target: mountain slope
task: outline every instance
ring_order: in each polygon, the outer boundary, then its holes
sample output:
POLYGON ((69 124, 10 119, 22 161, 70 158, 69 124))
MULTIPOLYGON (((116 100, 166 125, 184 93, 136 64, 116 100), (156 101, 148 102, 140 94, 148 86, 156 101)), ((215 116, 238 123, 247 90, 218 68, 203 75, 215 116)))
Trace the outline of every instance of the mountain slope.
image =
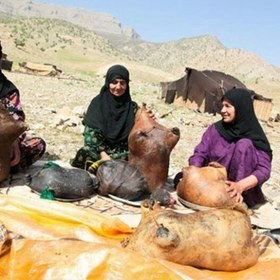
POLYGON ((50 63, 57 66, 65 72, 75 75, 84 75, 94 77, 97 75, 103 75, 108 66, 114 63, 122 63, 127 65, 132 71, 133 76, 143 81, 157 82, 168 79, 173 79, 174 75, 170 74, 158 69, 136 62, 130 57, 114 47, 107 39, 88 30, 65 21, 37 18, 21 19, 6 17, 1 17, 0 21, 1 39, 3 47, 3 51, 7 53, 9 59, 14 61, 14 71, 18 67, 18 63, 26 61, 37 63, 50 63))
POLYGON ((259 57, 242 49, 228 49, 214 36, 206 35, 162 43, 143 42, 137 33, 126 33, 120 22, 109 15, 90 12, 83 9, 76 9, 24 0, 12 0, 8 1, 0 0, 0 12, 7 17, 1 16, 1 38, 10 58, 17 62, 27 61, 56 64, 65 71, 78 72, 90 75, 99 73, 113 63, 123 63, 130 67, 135 74, 140 80, 157 82, 175 79, 183 76, 185 67, 223 71, 234 76, 253 89, 265 96, 273 98, 278 92, 280 81, 280 69, 271 65, 259 57), (24 46, 17 44, 22 42, 24 46), (39 18, 30 18, 34 16, 39 18))
POLYGON ((107 39, 115 49, 119 49, 124 54, 129 55, 131 59, 163 70, 181 76, 185 67, 191 67, 199 69, 213 69, 223 71, 238 77, 239 79, 248 80, 259 79, 264 77, 275 80, 280 80, 280 69, 269 64, 259 57, 240 49, 227 49, 217 38, 210 35, 200 36, 192 38, 187 38, 175 41, 159 44, 143 41, 137 33, 131 27, 127 28, 122 28, 121 22, 114 17, 104 13, 97 13, 85 9, 65 7, 61 5, 49 4, 27 0, 11 0, 8 2, 4 0, 0 0, 0 11, 10 16, 31 18, 35 17, 53 19, 61 19, 95 32, 107 39))
POLYGON ((168 42, 161 44, 156 44, 144 42, 140 42, 137 44, 128 44, 121 46, 124 52, 128 54, 135 59, 149 65, 160 67, 166 71, 170 71, 174 73, 179 73, 185 66, 200 69, 214 69, 229 73, 244 79, 250 79, 263 77, 280 79, 280 69, 269 64, 259 57, 253 54, 240 49, 230 49, 225 47, 216 37, 208 35, 168 42))
POLYGON ((131 27, 123 28, 120 21, 114 17, 108 14, 104 13, 91 12, 85 9, 75 8, 69 8, 62 5, 53 4, 49 4, 41 2, 37 2, 28 0, 0 0, 0 11, 10 16, 20 17, 36 17, 54 19, 61 19, 83 27, 93 31, 103 32, 107 33, 118 34, 129 37, 134 38, 138 38, 139 36, 131 27))

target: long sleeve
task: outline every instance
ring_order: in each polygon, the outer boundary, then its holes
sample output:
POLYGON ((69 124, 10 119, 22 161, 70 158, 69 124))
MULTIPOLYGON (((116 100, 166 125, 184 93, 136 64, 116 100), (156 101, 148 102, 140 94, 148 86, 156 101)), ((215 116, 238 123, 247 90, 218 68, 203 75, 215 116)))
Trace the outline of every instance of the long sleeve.
POLYGON ((193 165, 197 167, 202 167, 206 165, 207 159, 207 152, 208 148, 207 141, 207 136, 205 137, 203 137, 200 143, 196 146, 193 154, 189 159, 189 165, 193 165))
POLYGON ((209 150, 211 147, 211 142, 212 144, 211 138, 213 134, 212 129, 213 131, 212 126, 209 126, 205 132, 204 133, 199 144, 195 147, 193 155, 189 158, 189 165, 193 165, 198 167, 202 167, 207 165, 210 161, 209 160, 210 153, 209 155, 209 150))
POLYGON ((189 165, 193 165, 199 167, 207 166, 210 162, 214 161, 219 163, 223 165, 227 169, 229 168, 233 152, 234 152, 235 144, 234 142, 230 142, 223 138, 218 132, 214 124, 211 124, 204 133, 202 137, 201 142, 195 147, 193 155, 189 159, 189 165))
MULTIPOLYGON (((203 135, 201 141, 195 148, 193 155, 189 159, 189 164, 194 166, 200 167, 208 165, 212 161, 216 161, 223 165, 230 172, 231 168, 229 167, 239 166, 238 170, 242 171, 245 167, 242 167, 242 158, 240 152, 236 151, 236 142, 230 142, 221 137, 217 131, 214 125, 210 125, 203 135)), ((271 159, 267 153, 259 149, 253 148, 252 153, 256 155, 255 159, 246 159, 253 162, 249 163, 250 167, 254 166, 250 173, 251 175, 255 175, 258 180, 259 186, 269 179, 271 171, 271 159)), ((242 150, 247 150, 243 146, 242 150)), ((245 168, 248 169, 248 166, 245 168)), ((234 175, 234 177, 238 175, 234 175)))
POLYGON ((84 133, 84 146, 85 146, 89 147, 91 152, 97 155, 99 155, 101 151, 104 151, 105 149, 105 139, 100 129, 95 128, 91 128, 87 126, 85 126, 84 133))
POLYGON ((261 185, 270 178, 271 168, 271 160, 269 156, 266 152, 259 150, 257 150, 256 155, 257 153, 258 162, 256 166, 254 171, 253 171, 252 175, 255 175, 258 180, 258 184, 261 185))
POLYGON ((118 143, 113 144, 109 143, 103 135, 100 129, 95 128, 91 128, 87 126, 85 126, 84 137, 84 146, 87 147, 90 157, 99 159, 100 155, 100 152, 104 151, 113 159, 127 159, 128 155, 128 145, 127 141, 123 141, 118 143))
POLYGON ((2 101, 4 105, 10 113, 16 120, 25 121, 25 114, 23 110, 18 91, 16 91, 12 93, 3 98, 2 101))

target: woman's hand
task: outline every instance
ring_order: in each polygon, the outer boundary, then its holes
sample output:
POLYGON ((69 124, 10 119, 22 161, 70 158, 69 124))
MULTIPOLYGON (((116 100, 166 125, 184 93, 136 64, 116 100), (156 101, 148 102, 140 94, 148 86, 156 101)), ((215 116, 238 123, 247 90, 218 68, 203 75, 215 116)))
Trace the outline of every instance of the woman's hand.
POLYGON ((11 161, 10 162, 10 166, 12 167, 18 164, 19 164, 20 160, 21 152, 20 154, 19 144, 17 140, 15 140, 12 145, 11 149, 11 153, 10 157, 11 161))
POLYGON ((111 157, 104 151, 103 150, 100 154, 101 159, 105 161, 106 160, 111 160, 111 157))
POLYGON ((243 200, 242 193, 247 190, 257 186, 258 184, 258 180, 255 175, 250 175, 237 182, 234 182, 227 180, 225 182, 227 186, 226 189, 227 192, 229 192, 231 197, 235 197, 236 198, 236 202, 242 202, 243 200))
POLYGON ((238 203, 244 202, 243 201, 243 197, 242 195, 243 189, 240 183, 238 182, 234 182, 226 180, 225 182, 226 184, 226 190, 229 194, 231 198, 235 198, 235 202, 238 203))

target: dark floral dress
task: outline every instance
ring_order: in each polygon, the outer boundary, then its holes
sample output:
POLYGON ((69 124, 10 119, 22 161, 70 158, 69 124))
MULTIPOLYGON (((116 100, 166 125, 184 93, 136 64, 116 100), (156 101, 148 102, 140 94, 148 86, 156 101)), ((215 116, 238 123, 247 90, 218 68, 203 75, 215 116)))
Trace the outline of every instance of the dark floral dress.
MULTIPOLYGON (((17 140, 18 142, 21 155, 20 156, 20 161, 18 165, 11 169, 15 171, 18 167, 25 168, 31 165, 35 162, 41 158, 44 153, 46 148, 46 144, 44 140, 38 137, 34 137, 30 138, 25 131, 19 137, 17 140)), ((9 112, 16 120, 25 121, 25 115, 21 105, 19 93, 17 91, 2 98, 1 101, 9 112)))

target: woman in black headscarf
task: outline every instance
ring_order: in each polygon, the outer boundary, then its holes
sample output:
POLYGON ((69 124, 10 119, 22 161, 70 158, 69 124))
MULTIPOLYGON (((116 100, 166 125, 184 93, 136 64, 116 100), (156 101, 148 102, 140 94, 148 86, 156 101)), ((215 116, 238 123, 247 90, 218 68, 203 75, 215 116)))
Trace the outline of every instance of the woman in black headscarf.
POLYGON ((129 85, 129 72, 123 65, 114 65, 108 69, 105 79, 105 83, 101 89, 99 95, 92 99, 83 121, 84 127, 84 147, 80 148, 75 157, 71 162, 71 165, 77 167, 89 170, 93 163, 97 162, 101 159, 127 159, 128 155, 128 136, 134 124, 134 118, 138 107, 137 103, 131 100, 129 85))
MULTIPOLYGON (((218 162, 226 168, 228 176, 227 189, 231 196, 236 198, 236 202, 244 201, 249 207, 266 202, 261 188, 264 182, 268 180, 271 172, 272 152, 269 142, 255 114, 252 100, 250 92, 245 89, 234 88, 226 92, 222 101, 223 106, 221 112, 222 118, 223 119, 209 126, 203 135, 200 143, 196 146, 193 154, 189 159, 189 165, 193 165, 199 167, 207 166, 212 161, 218 162)), ((174 180, 176 184, 183 174, 179 172, 174 180)))
MULTIPOLYGON (((46 147, 46 143, 42 138, 38 137, 29 137, 25 131, 14 142, 12 146, 11 153, 11 173, 15 173, 21 168, 25 168, 31 165, 42 157, 45 151, 46 147)), ((25 121, 25 114, 23 110, 20 98, 20 93, 16 86, 2 73, 1 66, 0 62, 0 101, 15 120, 25 121)), ((0 41, 0 61, 2 57, 2 47, 0 41)))

